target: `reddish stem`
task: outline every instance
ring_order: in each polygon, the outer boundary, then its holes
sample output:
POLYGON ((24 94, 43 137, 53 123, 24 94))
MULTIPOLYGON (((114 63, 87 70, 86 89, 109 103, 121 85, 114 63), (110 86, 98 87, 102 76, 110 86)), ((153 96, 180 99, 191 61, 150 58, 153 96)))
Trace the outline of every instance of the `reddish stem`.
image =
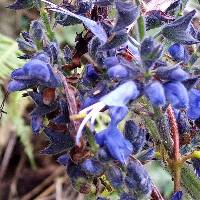
POLYGON ((173 161, 172 161, 174 165, 172 165, 174 172, 174 190, 176 191, 180 191, 181 186, 180 185, 180 178, 181 180, 180 173, 180 166, 179 164, 181 160, 181 155, 179 149, 180 151, 179 134, 178 129, 175 116, 171 105, 169 105, 167 109, 168 118, 170 123, 171 131, 174 144, 173 149, 173 161))

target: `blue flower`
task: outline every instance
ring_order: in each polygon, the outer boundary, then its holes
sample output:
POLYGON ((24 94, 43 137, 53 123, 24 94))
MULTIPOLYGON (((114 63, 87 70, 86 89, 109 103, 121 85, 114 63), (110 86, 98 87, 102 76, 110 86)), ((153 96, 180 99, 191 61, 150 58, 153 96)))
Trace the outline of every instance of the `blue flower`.
POLYGON ((189 100, 188 93, 184 85, 179 82, 169 82, 165 84, 164 85, 165 95, 168 102, 171 104, 177 109, 187 108, 189 104, 189 100))
POLYGON ((94 68, 95 67, 91 64, 87 64, 85 67, 85 77, 93 81, 97 80, 98 79, 98 75, 94 68))
POLYGON ((136 200, 131 194, 123 192, 120 196, 120 200, 136 200))
POLYGON ((60 80, 57 75, 55 75, 51 68, 49 64, 45 62, 46 60, 46 55, 42 56, 41 54, 37 57, 41 59, 39 59, 35 58, 26 63, 22 68, 16 69, 12 72, 11 77, 13 80, 9 82, 8 87, 8 91, 11 92, 22 90, 33 87, 33 86, 42 85, 54 88, 55 87, 57 87, 61 85, 60 80), (40 60, 45 58, 45 61, 40 60))
POLYGON ((102 132, 98 133, 95 135, 96 139, 96 141, 100 146, 104 146, 104 144, 107 148, 112 157, 117 160, 124 164, 125 163, 126 163, 129 157, 132 152, 133 148, 130 142, 123 137, 122 133, 118 130, 116 126, 112 124, 110 124, 107 129, 103 130, 102 132))
POLYGON ((101 162, 98 161, 93 159, 86 159, 80 166, 85 173, 90 176, 100 176, 102 175, 104 171, 104 167, 101 163, 101 162))
POLYGON ((188 79, 189 78, 189 74, 182 69, 178 66, 168 67, 169 66, 166 66, 162 67, 158 67, 155 72, 157 77, 160 77, 158 78, 164 80, 177 81, 183 81, 188 79))
POLYGON ((104 65, 106 68, 107 69, 112 67, 120 63, 118 58, 114 56, 112 57, 108 57, 104 59, 104 65))
POLYGON ((100 110, 101 110, 106 106, 108 106, 125 107, 127 103, 131 100, 135 100, 139 95, 140 93, 138 89, 137 90, 137 85, 132 81, 128 81, 119 86, 109 93, 99 99, 99 102, 88 107, 79 112, 82 113, 84 113, 90 111, 83 120, 80 126, 79 127, 76 137, 76 144, 79 145, 80 145, 80 139, 82 135, 82 131, 86 123, 91 119, 92 125, 95 120, 97 115, 98 115, 100 110))
POLYGON ((133 148, 133 153, 136 154, 144 147, 146 140, 146 130, 137 126, 134 121, 130 120, 128 120, 127 122, 126 120, 124 131, 125 138, 132 144, 133 148))
POLYGON ((199 118, 200 116, 200 90, 195 89, 191 89, 189 92, 189 106, 188 113, 187 113, 189 118, 194 120, 199 118))
POLYGON ((199 179, 200 179, 200 159, 191 159, 193 167, 199 179))
POLYGON ((132 81, 128 81, 119 86, 115 89, 100 99, 100 101, 104 103, 105 105, 110 106, 118 106, 122 107, 126 105, 130 100, 132 100, 136 99, 139 95, 140 93, 138 89, 136 84, 132 81))
POLYGON ((145 94, 149 99, 151 103, 155 106, 164 106, 166 104, 166 100, 165 96, 164 89, 160 82, 156 81, 151 82, 153 83, 148 84, 145 88, 145 94))
POLYGON ((187 50, 183 45, 176 43, 172 45, 171 45, 168 50, 173 59, 178 62, 182 62, 186 64, 188 63, 189 59, 189 54, 187 50))
POLYGON ((175 191, 170 199, 171 200, 182 200, 183 198, 182 199, 183 195, 183 192, 181 191, 177 191, 176 193, 175 191))
POLYGON ((116 65, 108 69, 107 73, 110 79, 121 80, 119 79, 124 79, 129 77, 129 72, 127 68, 125 68, 127 67, 120 64, 119 64, 117 65, 116 65))
POLYGON ((32 132, 35 134, 39 133, 40 129, 42 128, 42 124, 43 120, 41 116, 37 115, 33 115, 32 114, 31 119, 32 132))
POLYGON ((130 161, 127 167, 127 171, 125 179, 125 183, 128 188, 130 192, 134 192, 138 199, 143 199, 140 197, 148 195, 151 193, 152 189, 152 183, 150 178, 148 174, 142 165, 140 164, 136 161, 130 161))
POLYGON ((113 188, 118 189, 120 189, 123 185, 123 176, 122 172, 120 168, 115 166, 110 166, 112 167, 108 167, 106 171, 106 174, 109 181, 113 187, 113 188))

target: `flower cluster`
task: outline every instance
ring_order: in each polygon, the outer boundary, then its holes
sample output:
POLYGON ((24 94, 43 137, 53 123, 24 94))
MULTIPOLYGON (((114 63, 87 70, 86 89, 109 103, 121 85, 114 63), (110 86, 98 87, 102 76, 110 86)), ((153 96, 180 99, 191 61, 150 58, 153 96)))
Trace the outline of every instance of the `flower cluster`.
POLYGON ((165 12, 154 10, 143 13, 140 4, 116 0, 77 1, 73 5, 65 0, 59 7, 49 1, 16 0, 9 8, 17 10, 27 8, 35 7, 41 11, 41 20, 32 21, 29 32, 22 32, 22 38, 17 40, 20 50, 25 53, 19 58, 28 60, 25 65, 13 71, 7 88, 9 92, 24 91, 24 96, 28 96, 35 102, 35 108, 30 114, 32 121, 32 129, 35 134, 44 132, 50 141, 50 145, 40 152, 44 154, 63 154, 58 156, 58 162, 66 167, 67 173, 75 189, 82 193, 92 193, 100 195, 97 199, 104 199, 97 185, 97 179, 105 189, 118 192, 120 200, 149 198, 155 195, 160 199, 158 192, 155 192, 155 186, 143 165, 155 159, 162 159, 174 177, 175 191, 171 199, 182 199, 183 194, 180 186, 180 163, 190 154, 193 168, 199 176, 199 156, 194 156, 191 152, 198 149, 198 141, 200 109, 199 71, 191 66, 192 52, 188 50, 191 45, 199 46, 200 41, 199 32, 192 24, 192 20, 195 15, 195 9, 179 18, 176 12, 180 12, 184 5, 181 1, 176 1, 167 8, 165 12), (46 12, 44 10, 46 4, 49 11, 56 12, 55 19, 56 23, 65 26, 83 24, 84 32, 76 35, 76 44, 73 50, 67 46, 60 48, 61 45, 57 42, 46 12), (105 129, 99 131, 96 127, 101 112, 106 113, 110 120, 105 129), (160 31, 155 37, 145 36, 145 32, 158 27, 160 31), (131 35, 137 22, 140 35, 140 42, 131 35), (116 16, 114 20, 108 15, 111 8, 115 8, 116 16), (82 68, 82 74, 78 74, 75 68, 82 68), (106 177, 108 184, 104 184, 102 177, 106 177), (166 141, 169 141, 170 148, 166 148, 166 141), (83 56, 86 61, 82 62, 83 56))

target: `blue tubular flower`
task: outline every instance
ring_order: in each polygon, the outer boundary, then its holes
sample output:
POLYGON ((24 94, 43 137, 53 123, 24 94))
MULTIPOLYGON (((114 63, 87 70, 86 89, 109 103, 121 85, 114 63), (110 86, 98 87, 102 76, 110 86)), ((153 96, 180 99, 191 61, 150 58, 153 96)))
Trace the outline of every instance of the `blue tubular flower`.
POLYGON ((127 173, 125 179, 125 183, 128 188, 130 192, 134 192, 138 199, 141 199, 142 196, 145 196, 151 193, 152 189, 152 183, 150 178, 148 174, 142 165, 140 164, 136 161, 130 161, 127 167, 127 173))
POLYGON ((196 173, 198 178, 200 179, 200 159, 192 159, 191 162, 192 160, 192 164, 194 169, 196 173))
POLYGON ((107 168, 106 173, 107 176, 109 181, 113 187, 113 188, 118 189, 120 189, 123 185, 123 176, 122 172, 120 168, 115 166, 114 166, 107 168))
POLYGON ((115 125, 111 124, 110 124, 108 128, 99 133, 96 134, 96 142, 101 146, 105 145, 113 158, 119 161, 123 164, 125 164, 133 150, 131 143, 123 137, 122 133, 120 133, 120 132, 115 125))
POLYGON ((107 69, 112 67, 118 64, 119 64, 119 59, 117 57, 113 56, 114 57, 108 57, 104 59, 104 65, 106 68, 107 69))
POLYGON ((183 81, 188 79, 189 78, 189 74, 182 69, 178 66, 173 67, 169 67, 165 66, 166 67, 158 67, 155 72, 157 77, 160 79, 164 80, 179 81, 183 81))
POLYGON ((43 81, 48 82, 50 79, 50 72, 48 66, 45 62, 42 61, 37 59, 34 59, 26 63, 23 67, 25 74, 31 78, 34 78, 40 80, 45 80, 43 81))
POLYGON ((139 11, 138 7, 133 5, 133 3, 129 3, 120 1, 116 1, 116 7, 118 14, 116 23, 112 31, 114 32, 119 31, 124 29, 130 25, 133 24, 135 20, 136 20, 139 13, 139 11))
POLYGON ((11 77, 13 80, 9 82, 8 87, 8 91, 11 92, 27 89, 38 85, 43 85, 48 87, 52 87, 52 88, 60 86, 61 84, 60 80, 57 75, 55 75, 51 68, 51 66, 47 63, 48 59, 46 54, 41 53, 34 58, 28 62, 21 68, 17 69, 12 72, 11 77))
POLYGON ((119 80, 124 78, 128 78, 129 77, 129 73, 128 69, 124 66, 120 64, 116 65, 108 69, 107 73, 110 79, 114 79, 118 80, 119 78, 119 80))
POLYGON ((188 93, 184 85, 179 82, 169 82, 165 84, 164 83, 165 94, 167 101, 170 103, 177 109, 187 108, 189 104, 189 100, 188 93))
POLYGON ((153 81, 152 83, 148 84, 145 88, 145 94, 149 99, 151 103, 155 106, 164 106, 166 104, 166 100, 163 86, 157 81, 153 81))
POLYGON ((181 191, 177 191, 176 193, 175 191, 170 199, 171 200, 182 200, 183 198, 182 199, 183 195, 183 192, 181 191))
POLYGON ((136 200, 131 194, 123 192, 120 196, 120 200, 136 200))
POLYGON ((128 107, 124 106, 125 107, 111 107, 109 108, 111 120, 111 123, 116 125, 118 124, 124 119, 128 112, 128 107))
POLYGON ((200 116, 200 90, 195 89, 191 89, 189 92, 189 107, 188 112, 187 114, 190 119, 194 120, 199 118, 200 116))
POLYGON ((24 90, 32 87, 37 85, 39 83, 35 80, 11 80, 8 84, 7 88, 8 92, 12 92, 24 90))
POLYGON ((82 135, 82 131, 86 123, 91 119, 92 122, 94 122, 97 115, 98 115, 99 111, 103 109, 106 106, 112 106, 121 107, 125 107, 128 102, 135 99, 139 96, 140 93, 136 85, 133 81, 128 81, 119 86, 109 93, 101 98, 100 98, 99 102, 88 107, 79 112, 82 113, 84 113, 90 111, 84 119, 81 124, 78 130, 76 138, 76 144, 79 145, 80 139, 82 135))
POLYGON ((122 107, 126 105, 130 100, 132 100, 136 99, 139 95, 140 93, 138 89, 137 88, 136 84, 132 81, 128 81, 123 84, 119 86, 115 89, 100 99, 100 101, 104 103, 105 105, 110 106, 118 106, 122 107))
POLYGON ((93 176, 100 176, 102 175, 104 171, 104 167, 99 161, 91 159, 87 159, 80 165, 82 169, 86 174, 86 175, 93 176))
POLYGON ((146 140, 146 130, 142 128, 140 128, 134 123, 135 122, 131 120, 127 120, 125 125, 124 132, 125 138, 132 144, 133 148, 133 153, 136 154, 144 147, 146 140))
POLYGON ((85 77, 89 79, 94 81, 98 79, 98 75, 94 68, 95 67, 91 64, 88 64, 84 67, 86 68, 85 71, 85 77))
POLYGON ((176 20, 170 24, 165 25, 165 26, 162 30, 162 32, 163 36, 172 41, 177 43, 189 45, 199 43, 200 41, 199 41, 192 37, 190 33, 189 32, 189 26, 191 22, 191 21, 194 16, 196 12, 195 9, 184 16, 176 20))
POLYGON ((189 60, 189 54, 187 50, 183 45, 176 43, 172 45, 171 45, 168 50, 168 51, 174 60, 178 62, 182 62, 186 64, 187 64, 187 63, 189 60))
POLYGON ((42 127, 43 118, 41 116, 37 115, 33 115, 32 114, 31 119, 32 132, 35 134, 39 133, 39 132, 42 127))

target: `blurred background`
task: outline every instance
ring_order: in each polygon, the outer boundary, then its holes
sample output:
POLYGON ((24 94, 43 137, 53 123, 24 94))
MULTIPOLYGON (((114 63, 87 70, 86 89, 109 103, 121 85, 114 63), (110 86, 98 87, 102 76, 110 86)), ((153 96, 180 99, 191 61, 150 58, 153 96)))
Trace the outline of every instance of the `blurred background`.
MULTIPOLYGON (((30 122, 30 118, 28 114, 32 109, 32 105, 27 98, 21 98, 23 93, 15 93, 8 95, 6 91, 6 87, 12 69, 20 67, 24 64, 24 60, 17 59, 21 54, 15 41, 19 36, 21 31, 28 31, 31 20, 39 18, 37 10, 24 10, 15 12, 5 7, 14 1, 8 0, 0 0, 0 200, 29 200, 33 199, 40 200, 78 200, 85 197, 73 190, 67 177, 63 166, 59 166, 56 161, 56 157, 40 155, 40 151, 48 144, 47 140, 43 135, 37 136, 32 136, 31 131, 29 126, 30 122)), ((154 182, 160 189, 165 198, 169 198, 173 187, 170 175, 165 170, 160 167, 160 163, 155 162, 150 165, 146 166, 147 167, 154 182)), ((72 26, 65 28, 57 26, 55 30, 57 39, 62 45, 67 44, 72 47, 75 45, 75 41, 76 33, 80 33, 83 27, 81 26, 72 26)), ((148 10, 165 9, 172 1, 154 0, 152 1, 146 1, 148 10)), ((194 7, 199 8, 198 1, 194 1, 187 9, 194 7)), ((116 199, 115 193, 111 199, 116 199)), ((85 199, 92 199, 88 195, 85 199)))

